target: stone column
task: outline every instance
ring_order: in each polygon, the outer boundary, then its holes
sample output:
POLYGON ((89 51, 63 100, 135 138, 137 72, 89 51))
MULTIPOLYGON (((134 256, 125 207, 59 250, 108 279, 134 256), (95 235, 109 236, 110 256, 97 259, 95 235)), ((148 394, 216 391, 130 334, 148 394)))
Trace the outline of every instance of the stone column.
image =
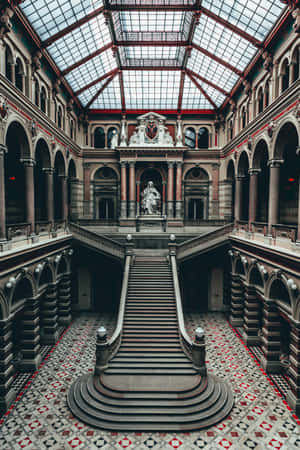
POLYGON ((168 191, 167 210, 167 214, 170 219, 174 216, 174 208, 173 210, 174 204, 173 206, 174 200, 174 162, 169 161, 171 162, 168 162, 168 191))
POLYGON ((3 40, 1 38, 0 43, 0 72, 3 76, 7 75, 5 74, 6 70, 6 66, 5 55, 6 46, 3 40))
POLYGON ((290 337, 291 337, 289 358, 290 362, 290 366, 288 372, 290 389, 287 393, 287 400, 289 404, 293 409, 298 416, 300 412, 300 322, 292 322, 291 327, 291 332, 290 337))
POLYGON ((268 232, 270 236, 272 233, 272 225, 278 224, 279 220, 279 200, 280 178, 280 166, 283 161, 279 160, 272 160, 269 162, 270 170, 269 193, 269 201, 268 224, 268 232))
POLYGON ((177 164, 176 177, 176 217, 178 218, 182 218, 182 162, 178 160, 177 164))
POLYGON ((260 318, 261 310, 261 306, 260 302, 257 298, 255 287, 251 285, 245 285, 245 314, 243 327, 244 329, 243 334, 245 342, 248 346, 260 344, 261 340, 259 333, 261 321, 261 316, 260 318))
POLYGON ((83 173, 84 183, 84 201, 83 210, 84 216, 89 216, 90 214, 90 187, 90 177, 91 167, 89 163, 83 163, 84 175, 83 173))
POLYGON ((41 323, 40 321, 41 329, 41 342, 44 344, 54 344, 57 342, 59 334, 58 333, 58 328, 57 305, 57 288, 55 283, 48 285, 46 291, 43 295, 40 303, 41 317, 41 323))
POLYGON ((241 281, 238 275, 232 273, 231 278, 231 298, 230 315, 229 320, 232 326, 237 327, 243 326, 244 316, 244 289, 241 281))
POLYGON ((236 176, 236 185, 235 196, 234 215, 235 223, 236 223, 241 220, 242 208, 243 188, 243 183, 244 177, 242 176, 236 176))
POLYGON ((13 382, 14 368, 12 363, 13 355, 12 330, 12 319, 6 319, 4 320, 0 320, 0 414, 4 413, 14 401, 16 397, 16 393, 11 386, 13 382))
POLYGON ((258 193, 258 189, 259 173, 262 171, 259 169, 250 169, 249 171, 250 179, 249 200, 249 226, 252 222, 256 222, 257 212, 258 193))
POLYGON ((131 218, 135 218, 136 216, 136 190, 135 169, 135 161, 130 161, 129 164, 129 217, 131 218))
POLYGON ((58 304, 57 302, 58 310, 58 324, 65 326, 69 325, 71 321, 71 285, 70 274, 65 274, 61 279, 58 286, 58 304))
POLYGON ((1 204, 0 211, 0 241, 6 240, 6 215, 5 194, 5 173, 4 164, 5 154, 7 151, 7 147, 1 143, 0 148, 0 206, 1 204))
POLYGON ((281 369, 280 356, 281 351, 280 334, 280 319, 278 310, 276 304, 271 300, 265 299, 263 306, 263 317, 264 323, 262 331, 263 334, 262 339, 262 350, 263 354, 261 358, 261 364, 265 371, 271 373, 280 373, 281 369))
POLYGON ((136 189, 137 205, 137 212, 136 210, 137 215, 140 215, 140 209, 141 211, 140 202, 140 181, 137 181, 136 184, 136 189))
POLYGON ((212 198, 211 219, 219 219, 219 165, 217 164, 213 164, 212 169, 212 198))
POLYGON ((61 181, 61 185, 62 205, 62 220, 67 222, 68 218, 68 188, 67 183, 68 177, 66 176, 60 176, 61 181))
POLYGON ((121 161, 121 218, 126 218, 127 216, 127 164, 125 161, 121 161))
POLYGON ((163 181, 162 184, 162 213, 163 215, 167 215, 166 206, 166 181, 163 181))
POLYGON ((25 178, 26 212, 26 222, 30 224, 30 232, 34 235, 35 227, 35 209, 34 186, 34 166, 35 162, 31 159, 20 159, 24 166, 25 178))
POLYGON ((39 302, 38 298, 30 298, 26 300, 23 316, 22 325, 23 326, 22 335, 21 345, 22 359, 20 363, 20 371, 36 371, 41 361, 40 345, 39 302))
POLYGON ((11 76, 11 81, 15 86, 16 82, 15 69, 15 62, 11 63, 9 63, 9 68, 11 76))
POLYGON ((47 219, 52 225, 54 221, 54 198, 53 179, 54 169, 50 168, 46 168, 42 170, 45 172, 46 180, 47 200, 47 219))

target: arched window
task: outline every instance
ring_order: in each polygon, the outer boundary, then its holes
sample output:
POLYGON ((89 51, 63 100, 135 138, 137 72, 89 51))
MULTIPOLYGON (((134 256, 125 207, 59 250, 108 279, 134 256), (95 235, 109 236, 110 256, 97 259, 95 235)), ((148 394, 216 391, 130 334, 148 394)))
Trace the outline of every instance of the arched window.
POLYGON ((265 86, 264 95, 264 107, 267 107, 269 104, 269 87, 270 83, 269 80, 268 80, 265 86))
POLYGON ((292 71, 293 69, 292 78, 292 82, 294 82, 299 78, 300 64, 300 47, 297 47, 294 51, 292 58, 292 71))
POLYGON ((284 92, 289 86, 289 64, 287 58, 283 63, 281 72, 282 80, 282 91, 280 92, 284 92))
POLYGON ((74 122, 71 118, 70 123, 70 138, 73 139, 74 137, 74 122))
POLYGON ((228 139, 231 140, 233 139, 234 131, 233 120, 230 120, 228 124, 228 139))
POLYGON ((34 101, 36 106, 39 106, 40 99, 39 94, 39 85, 38 80, 35 80, 34 83, 34 101))
POLYGON ((22 63, 20 59, 21 58, 17 58, 15 68, 15 78, 16 86, 19 90, 23 92, 23 82, 24 72, 22 63))
POLYGON ((187 145, 189 147, 194 149, 196 145, 196 134, 194 128, 190 127, 185 129, 185 145, 187 145))
POLYGON ((258 113, 261 113, 263 110, 263 90, 261 86, 258 92, 258 96, 257 100, 258 104, 258 113))
POLYGON ((247 121, 247 115, 245 105, 242 110, 242 115, 241 120, 242 118, 242 129, 244 129, 246 125, 247 121))
POLYGON ((63 116, 62 110, 61 106, 58 106, 57 113, 57 124, 59 128, 62 128, 63 116))
POLYGON ((94 132, 94 147, 97 148, 104 148, 105 146, 105 133, 103 128, 101 127, 97 127, 94 132))
POLYGON ((5 72, 6 78, 10 81, 12 81, 12 77, 13 59, 12 54, 9 47, 6 47, 5 52, 5 72))
POLYGON ((205 149, 203 148, 207 149, 209 146, 209 134, 207 128, 203 127, 201 127, 198 132, 198 148, 205 149))
POLYGON ((47 96, 46 91, 44 87, 42 87, 40 93, 40 106, 41 110, 45 113, 47 112, 46 109, 46 104, 47 96))
POLYGON ((114 134, 115 133, 113 132, 118 130, 114 127, 110 127, 112 128, 109 128, 107 136, 107 142, 108 148, 111 148, 111 144, 112 138, 114 134))

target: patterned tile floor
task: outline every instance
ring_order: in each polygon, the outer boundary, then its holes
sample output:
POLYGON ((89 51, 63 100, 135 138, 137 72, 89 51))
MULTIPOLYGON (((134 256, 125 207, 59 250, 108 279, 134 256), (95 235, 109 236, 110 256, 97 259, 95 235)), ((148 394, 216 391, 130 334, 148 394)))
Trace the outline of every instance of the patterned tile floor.
POLYGON ((62 336, 58 344, 53 348, 40 367, 24 387, 11 409, 0 422, 0 450, 32 449, 54 449, 102 449, 106 450, 121 449, 139 449, 170 450, 174 449, 187 450, 203 448, 210 450, 225 449, 254 449, 258 450, 273 449, 290 450, 300 448, 300 421, 289 409, 279 390, 272 385, 273 381, 266 376, 254 357, 243 344, 236 332, 231 328, 223 316, 219 314, 195 314, 187 316, 187 327, 190 334, 198 324, 206 329, 207 351, 207 364, 210 371, 227 381, 232 387, 235 397, 235 405, 230 416, 223 422, 207 430, 189 433, 112 433, 93 429, 85 425, 72 416, 66 405, 66 393, 73 380, 81 374, 93 371, 94 361, 95 332, 100 323, 106 325, 110 333, 114 326, 112 318, 86 314, 77 318, 62 336))

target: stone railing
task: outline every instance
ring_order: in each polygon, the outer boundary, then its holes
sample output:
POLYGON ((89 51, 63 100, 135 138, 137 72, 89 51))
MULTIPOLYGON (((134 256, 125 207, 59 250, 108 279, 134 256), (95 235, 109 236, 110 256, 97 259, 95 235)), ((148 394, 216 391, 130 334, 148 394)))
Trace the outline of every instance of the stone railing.
POLYGON ((267 235, 268 224, 264 222, 252 222, 250 225, 250 230, 251 232, 261 234, 265 236, 267 235))
POLYGON ((213 246, 224 240, 230 234, 233 229, 233 223, 224 226, 213 231, 204 234, 186 241, 184 243, 177 245, 177 259, 183 259, 187 257, 190 257, 194 255, 198 252, 200 252, 208 246, 204 245, 207 244, 213 246))
POLYGON ((7 240, 10 241, 14 239, 25 238, 25 239, 29 239, 31 232, 31 225, 28 223, 19 223, 17 224, 7 224, 7 240))
POLYGON ((205 354, 205 340, 204 331, 199 327, 196 329, 195 340, 191 339, 188 334, 185 327, 179 283, 177 269, 177 264, 175 252, 172 248, 177 248, 170 243, 170 253, 169 258, 171 266, 173 279, 174 289, 176 301, 177 315, 179 334, 181 345, 184 351, 188 358, 192 361, 195 368, 202 376, 206 375, 205 354))
POLYGON ((50 238, 51 234, 52 228, 52 223, 47 221, 41 221, 35 224, 35 231, 36 235, 49 235, 50 238))
POLYGON ((74 238, 83 243, 104 253, 122 260, 123 262, 125 255, 125 249, 123 245, 109 238, 79 226, 79 225, 73 223, 69 223, 69 230, 73 235, 74 238))
POLYGON ((127 296, 128 282, 131 263, 132 256, 131 252, 127 250, 125 261, 121 294, 119 309, 117 323, 115 330, 112 336, 108 340, 106 330, 104 327, 100 327, 97 331, 96 351, 96 355, 95 374, 99 374, 105 370, 108 366, 109 361, 117 352, 121 343, 126 301, 127 296))
POLYGON ((297 236, 297 226, 295 225, 291 225, 275 224, 277 225, 272 225, 271 228, 272 238, 276 239, 277 238, 285 238, 289 239, 293 242, 296 242, 297 236))

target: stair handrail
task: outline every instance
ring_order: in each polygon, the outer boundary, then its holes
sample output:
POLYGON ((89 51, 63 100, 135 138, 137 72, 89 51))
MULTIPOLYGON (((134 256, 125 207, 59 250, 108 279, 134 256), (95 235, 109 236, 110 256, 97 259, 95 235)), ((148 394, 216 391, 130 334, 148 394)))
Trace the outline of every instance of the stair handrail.
POLYGON ((96 355, 95 374, 99 374, 105 370, 108 366, 109 362, 117 352, 120 346, 122 337, 123 326, 127 294, 129 277, 132 255, 131 246, 127 245, 127 249, 126 253, 121 292, 119 308, 117 322, 116 327, 111 337, 108 340, 106 330, 104 327, 100 327, 97 332, 96 351, 96 355))
POLYGON ((185 241, 183 243, 177 244, 177 256, 181 257, 180 256, 180 254, 185 251, 190 249, 195 248, 200 244, 210 241, 215 238, 223 236, 230 233, 233 229, 234 227, 234 223, 229 223, 224 226, 200 235, 185 241))
POLYGON ((196 336, 194 342, 190 337, 187 332, 185 327, 181 296, 178 277, 176 253, 172 244, 170 246, 169 260, 171 264, 174 288, 176 302, 177 316, 179 330, 180 342, 183 349, 186 355, 193 363, 196 370, 202 375, 206 375, 205 354, 205 340, 204 331, 201 335, 196 332, 196 336))
POLYGON ((125 255, 125 250, 123 245, 116 241, 103 235, 90 230, 88 230, 81 226, 70 221, 69 225, 69 229, 73 234, 84 237, 89 238, 93 237, 93 242, 97 243, 101 243, 103 246, 103 251, 105 251, 105 247, 111 250, 111 253, 113 253, 119 258, 123 259, 125 255))

